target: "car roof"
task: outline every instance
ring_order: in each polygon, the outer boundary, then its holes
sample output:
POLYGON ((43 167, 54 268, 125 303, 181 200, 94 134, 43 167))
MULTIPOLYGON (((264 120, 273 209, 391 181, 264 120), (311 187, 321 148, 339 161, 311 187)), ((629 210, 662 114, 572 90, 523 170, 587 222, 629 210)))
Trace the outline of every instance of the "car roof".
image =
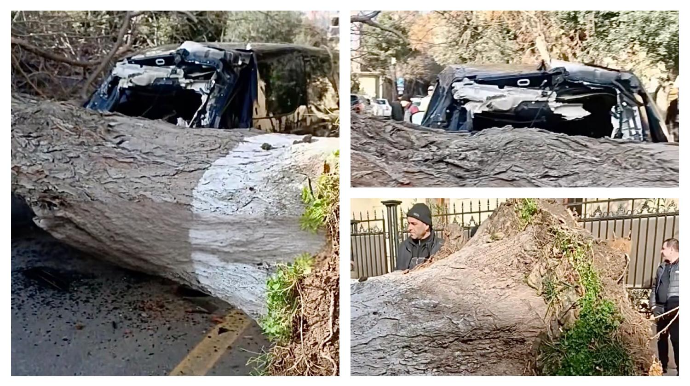
POLYGON ((442 73, 451 74, 456 78, 460 77, 505 74, 516 74, 534 72, 539 71, 541 65, 527 64, 485 64, 469 63, 471 64, 451 65, 442 71, 442 73))
POLYGON ((564 68, 572 79, 576 79, 599 83, 611 83, 622 75, 629 78, 634 76, 631 72, 618 70, 589 64, 583 64, 556 60, 552 60, 548 65, 544 61, 533 64, 507 64, 503 63, 495 64, 481 64, 471 63, 467 64, 451 65, 445 68, 438 76, 439 80, 448 84, 454 80, 474 76, 478 77, 496 75, 515 75, 545 71, 557 68, 564 68))
MULTIPOLYGON (((249 47, 253 52, 259 56, 263 56, 278 55, 293 52, 299 52, 310 55, 321 56, 329 56, 337 57, 338 53, 335 51, 330 51, 324 48, 301 45, 293 44, 271 43, 247 43, 225 42, 195 42, 204 46, 225 50, 245 50, 249 47)), ((131 56, 136 56, 144 54, 166 53, 173 52, 179 48, 182 44, 169 44, 143 49, 131 56)))

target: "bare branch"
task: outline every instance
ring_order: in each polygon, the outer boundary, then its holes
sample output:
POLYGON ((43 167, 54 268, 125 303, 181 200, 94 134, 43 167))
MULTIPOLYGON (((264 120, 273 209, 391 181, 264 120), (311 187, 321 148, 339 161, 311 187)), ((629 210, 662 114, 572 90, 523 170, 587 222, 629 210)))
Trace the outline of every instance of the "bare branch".
POLYGON ((92 67, 97 65, 101 62, 97 61, 81 61, 72 59, 62 56, 54 54, 50 52, 37 47, 22 39, 11 37, 11 44, 20 46, 28 51, 48 59, 72 65, 80 67, 92 67))
POLYGON ((372 13, 368 14, 357 15, 353 15, 350 17, 351 23, 353 23, 358 22, 363 23, 366 21, 370 21, 381 13, 381 11, 373 11, 372 13))
POLYGON ((351 16, 351 23, 359 23, 373 27, 392 34, 404 41, 409 40, 403 34, 395 30, 382 25, 373 20, 377 16, 379 15, 381 11, 375 11, 370 14, 364 15, 355 15, 351 16))
POLYGON ((118 52, 124 41, 125 36, 129 29, 130 23, 133 17, 139 13, 127 12, 125 16, 115 44, 96 70, 91 73, 83 86, 81 92, 81 97, 85 100, 88 96, 88 91, 90 86, 95 80, 105 69, 118 52))
POLYGON ((46 97, 44 93, 32 82, 29 76, 21 67, 21 65, 14 55, 12 55, 12 59, 15 66, 25 79, 31 88, 39 95, 43 97, 46 97))
POLYGON ((195 23, 199 22, 198 21, 198 20, 191 12, 187 11, 174 11, 181 14, 182 14, 186 16, 192 21, 195 23))

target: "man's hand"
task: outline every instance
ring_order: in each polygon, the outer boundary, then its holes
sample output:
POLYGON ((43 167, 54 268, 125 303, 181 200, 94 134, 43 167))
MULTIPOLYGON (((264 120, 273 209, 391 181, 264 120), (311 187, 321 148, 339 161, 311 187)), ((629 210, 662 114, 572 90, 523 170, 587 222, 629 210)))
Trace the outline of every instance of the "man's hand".
POLYGON ((653 307, 652 308, 652 312, 655 317, 656 317, 664 313, 664 308, 661 306, 657 305, 653 307))

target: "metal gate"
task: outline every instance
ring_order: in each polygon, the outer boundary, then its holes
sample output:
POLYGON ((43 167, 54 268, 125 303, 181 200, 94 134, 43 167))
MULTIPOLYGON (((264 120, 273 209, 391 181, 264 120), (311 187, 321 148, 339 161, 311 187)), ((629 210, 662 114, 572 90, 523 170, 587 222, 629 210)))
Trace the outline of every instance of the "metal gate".
POLYGON ((375 211, 373 219, 369 218, 368 211, 365 219, 360 213, 360 219, 351 219, 351 262, 353 273, 356 278, 377 276, 390 272, 386 251, 387 247, 387 238, 385 230, 385 220, 382 218, 377 218, 375 211))
POLYGON ((636 289, 649 289, 656 271, 656 267, 662 262, 660 252, 663 241, 669 238, 678 238, 679 209, 675 201, 661 198, 645 199, 624 198, 620 199, 580 199, 567 199, 566 206, 572 209, 578 216, 578 222, 594 236, 603 239, 629 239, 629 253, 630 263, 626 283, 628 287, 636 289))

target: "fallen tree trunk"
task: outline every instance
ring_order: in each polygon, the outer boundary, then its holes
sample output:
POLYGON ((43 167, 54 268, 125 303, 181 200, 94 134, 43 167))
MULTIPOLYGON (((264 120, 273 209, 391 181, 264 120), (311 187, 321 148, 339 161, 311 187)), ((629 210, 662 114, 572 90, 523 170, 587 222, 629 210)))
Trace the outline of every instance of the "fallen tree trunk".
POLYGON ((677 143, 635 143, 560 134, 538 129, 491 128, 472 136, 429 129, 353 114, 351 129, 351 184, 355 187, 381 187, 385 186, 436 187, 478 186, 501 187, 509 186, 526 187, 677 187, 679 183, 679 156, 677 143))
POLYGON ((323 233, 314 234, 300 229, 299 219, 304 210, 300 191, 323 172, 324 162, 338 147, 338 138, 306 138, 292 135, 268 134, 253 130, 186 129, 165 123, 110 114, 98 114, 64 103, 47 102, 20 96, 12 96, 12 192, 25 199, 36 215, 35 223, 59 239, 82 250, 124 266, 166 277, 195 286, 227 301, 255 317, 263 313, 266 279, 276 263, 292 261, 299 253, 317 253, 326 243, 323 233))
MULTIPOLYGON (((597 271, 603 287, 602 293, 615 303, 623 320, 613 340, 623 346, 632 359, 621 372, 643 373, 651 364, 653 355, 648 346, 651 330, 649 322, 631 308, 623 283, 618 282, 622 272, 627 272, 627 263, 624 255, 593 239, 589 233, 578 227, 571 215, 562 205, 546 200, 538 200, 539 210, 528 225, 521 220, 516 210, 517 201, 510 201, 497 209, 467 244, 454 254, 407 273, 395 272, 351 284, 351 367, 353 375, 450 374, 459 375, 516 375, 553 373, 554 360, 545 356, 545 348, 556 347, 559 335, 573 326, 581 312, 577 298, 588 291, 576 282, 565 285, 554 299, 547 297, 548 293, 543 284, 548 280, 559 283, 579 277, 570 265, 571 261, 556 251, 562 244, 556 242, 556 234, 573 234, 592 244, 592 255, 587 255, 597 271)), ((602 366, 601 374, 616 373, 619 369, 602 366)))

